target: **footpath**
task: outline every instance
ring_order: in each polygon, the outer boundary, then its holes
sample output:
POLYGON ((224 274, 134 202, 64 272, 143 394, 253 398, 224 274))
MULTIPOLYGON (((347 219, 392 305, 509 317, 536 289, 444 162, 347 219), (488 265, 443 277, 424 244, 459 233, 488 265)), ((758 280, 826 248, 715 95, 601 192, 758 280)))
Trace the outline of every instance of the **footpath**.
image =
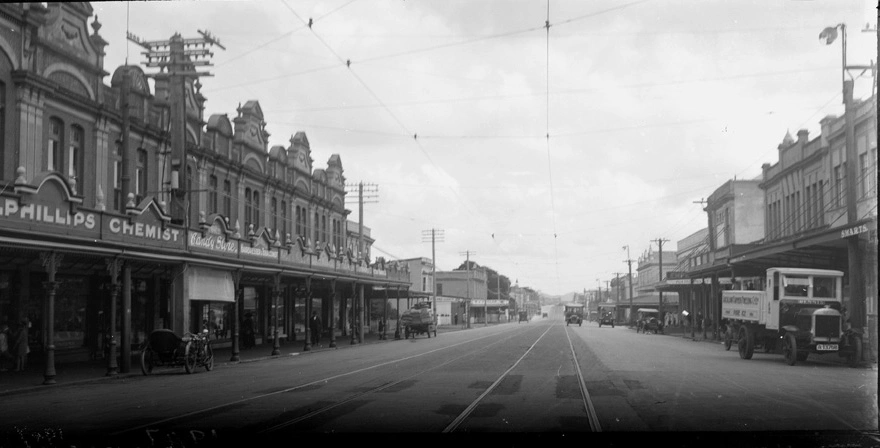
MULTIPOLYGON (((24 372, 16 372, 11 370, 0 372, 0 396, 42 391, 53 388, 99 381, 111 381, 142 375, 140 364, 140 351, 132 354, 130 371, 123 373, 119 364, 119 373, 111 376, 106 375, 108 362, 106 359, 62 363, 56 362, 55 384, 44 386, 45 358, 30 355, 24 372)), ((270 342, 261 344, 251 348, 239 350, 239 361, 230 361, 232 354, 232 347, 214 348, 214 368, 237 364, 304 355, 332 350, 347 349, 369 344, 390 343, 395 341, 394 331, 388 331, 384 340, 376 333, 365 334, 362 342, 351 345, 351 335, 336 335, 336 348, 330 348, 330 339, 326 336, 322 337, 321 347, 312 346, 310 351, 304 351, 304 341, 300 339, 282 342, 278 355, 272 355, 274 345, 270 342)), ((438 334, 459 331, 465 329, 462 325, 450 326, 437 327, 438 334)), ((401 329, 401 341, 404 334, 401 329)))

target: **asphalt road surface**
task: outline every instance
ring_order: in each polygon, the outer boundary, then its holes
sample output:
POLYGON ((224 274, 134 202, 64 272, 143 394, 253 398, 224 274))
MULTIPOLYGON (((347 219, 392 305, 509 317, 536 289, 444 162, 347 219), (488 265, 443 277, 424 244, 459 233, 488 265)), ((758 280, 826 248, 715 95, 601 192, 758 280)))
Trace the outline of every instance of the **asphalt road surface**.
POLYGON ((877 371, 869 367, 853 368, 816 358, 788 367, 779 354, 756 353, 748 362, 719 344, 660 335, 640 334, 625 327, 567 326, 560 320, 539 319, 529 323, 514 323, 417 338, 228 366, 187 375, 182 368, 158 369, 150 376, 96 382, 2 397, 0 408, 0 433, 41 433, 68 440, 86 437, 126 441, 138 446, 201 446, 209 441, 242 436, 289 440, 302 433, 494 433, 567 436, 578 433, 631 434, 652 432, 760 437, 796 436, 815 441, 815 436, 878 445, 877 371))

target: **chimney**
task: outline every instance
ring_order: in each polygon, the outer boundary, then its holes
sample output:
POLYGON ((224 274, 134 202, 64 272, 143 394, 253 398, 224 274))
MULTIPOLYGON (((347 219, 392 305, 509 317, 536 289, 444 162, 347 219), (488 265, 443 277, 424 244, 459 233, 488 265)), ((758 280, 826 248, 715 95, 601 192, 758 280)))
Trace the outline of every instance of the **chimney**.
POLYGON ((806 129, 802 129, 797 132, 797 142, 802 145, 805 145, 808 141, 808 137, 809 131, 806 129))

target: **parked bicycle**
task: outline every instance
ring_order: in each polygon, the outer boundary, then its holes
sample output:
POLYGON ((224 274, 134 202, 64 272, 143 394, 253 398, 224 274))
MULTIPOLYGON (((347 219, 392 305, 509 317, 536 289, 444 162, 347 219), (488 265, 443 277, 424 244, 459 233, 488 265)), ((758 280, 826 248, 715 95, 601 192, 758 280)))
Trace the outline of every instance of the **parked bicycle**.
POLYGON ((183 365, 187 373, 191 375, 198 366, 204 367, 208 371, 212 370, 214 360, 213 351, 208 336, 208 330, 204 329, 199 333, 187 333, 181 338, 168 329, 158 329, 151 333, 141 353, 141 367, 143 375, 149 375, 155 366, 178 366, 183 365))

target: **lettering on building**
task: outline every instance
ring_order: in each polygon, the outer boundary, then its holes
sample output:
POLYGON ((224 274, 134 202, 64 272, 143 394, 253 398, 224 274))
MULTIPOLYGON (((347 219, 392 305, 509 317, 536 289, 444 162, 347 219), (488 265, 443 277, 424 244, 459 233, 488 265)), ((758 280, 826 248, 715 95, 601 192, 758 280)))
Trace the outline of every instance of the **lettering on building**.
POLYGON ((179 237, 180 231, 176 229, 162 229, 159 225, 140 223, 129 223, 127 220, 119 218, 112 218, 109 222, 109 229, 112 233, 141 238, 155 240, 177 242, 179 237))
POLYGON ((841 238, 845 238, 857 235, 861 233, 868 232, 868 229, 866 225, 861 225, 849 229, 841 230, 841 238))
POLYGON ((190 232, 190 247, 194 247, 214 251, 230 254, 235 254, 237 251, 236 242, 232 241, 225 241, 216 235, 210 235, 203 237, 199 232, 190 232))
POLYGON ((96 224, 96 218, 94 214, 90 213, 81 213, 71 214, 67 209, 45 205, 33 204, 19 205, 18 201, 14 199, 6 199, 0 208, 0 216, 38 223, 52 224, 76 228, 81 227, 91 230, 95 228, 96 224))

